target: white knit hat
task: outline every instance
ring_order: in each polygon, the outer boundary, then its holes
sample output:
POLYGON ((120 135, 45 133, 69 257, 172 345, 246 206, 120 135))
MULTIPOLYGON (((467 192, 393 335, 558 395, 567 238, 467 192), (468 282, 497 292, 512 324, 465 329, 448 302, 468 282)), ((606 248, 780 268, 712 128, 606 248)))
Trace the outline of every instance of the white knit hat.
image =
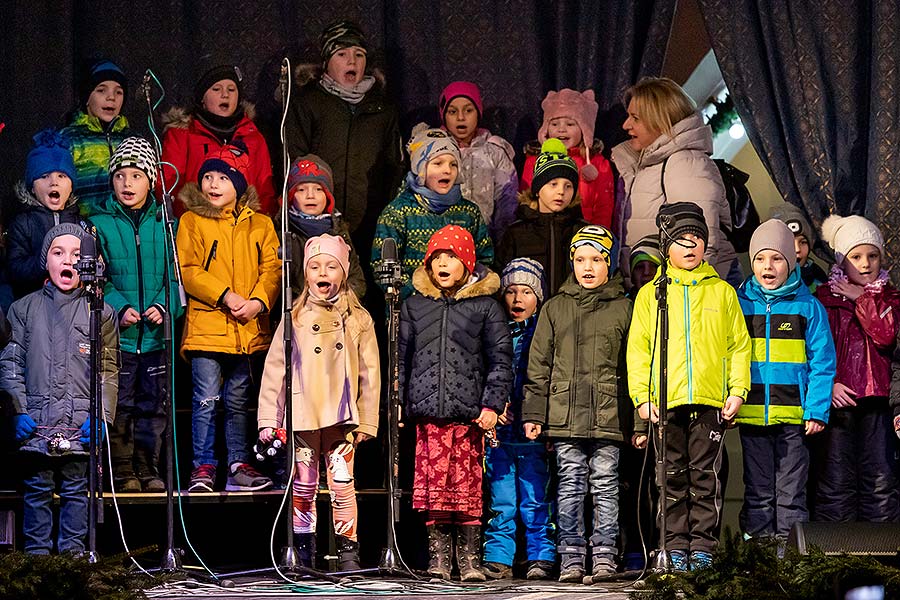
POLYGON ((853 215, 846 217, 841 217, 837 215, 831 215, 824 220, 821 229, 823 239, 835 252, 836 263, 841 263, 846 255, 854 248, 859 245, 868 244, 875 246, 883 255, 883 238, 882 234, 876 225, 864 217, 853 215))

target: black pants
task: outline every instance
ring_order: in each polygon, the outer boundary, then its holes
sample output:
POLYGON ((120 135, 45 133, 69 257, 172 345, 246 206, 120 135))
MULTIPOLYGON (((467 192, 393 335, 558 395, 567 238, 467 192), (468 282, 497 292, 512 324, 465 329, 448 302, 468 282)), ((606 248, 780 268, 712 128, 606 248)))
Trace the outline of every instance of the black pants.
POLYGON ((159 476, 159 460, 162 442, 162 435, 165 430, 164 390, 166 373, 164 350, 141 354, 122 352, 119 376, 118 402, 114 424, 110 432, 111 455, 113 463, 113 477, 117 480, 133 476, 144 479, 159 476))
POLYGON ((678 407, 668 412, 668 423, 665 462, 667 477, 667 530, 666 541, 668 550, 712 552, 716 546, 722 506, 722 491, 719 479, 724 445, 725 425, 721 418, 721 409, 707 406, 695 405, 678 407))

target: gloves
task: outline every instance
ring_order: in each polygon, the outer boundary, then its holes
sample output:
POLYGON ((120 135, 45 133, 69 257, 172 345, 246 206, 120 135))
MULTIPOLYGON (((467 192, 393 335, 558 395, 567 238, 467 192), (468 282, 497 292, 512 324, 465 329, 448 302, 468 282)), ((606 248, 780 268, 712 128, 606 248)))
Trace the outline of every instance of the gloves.
POLYGON ((37 427, 35 421, 27 414, 18 414, 14 416, 15 434, 15 438, 17 442, 24 442, 33 434, 37 427))
MULTIPOLYGON (((90 443, 91 420, 90 415, 80 428, 81 434, 79 441, 85 445, 90 443)), ((98 443, 104 440, 106 433, 106 424, 105 422, 101 424, 100 432, 100 436, 98 443)))

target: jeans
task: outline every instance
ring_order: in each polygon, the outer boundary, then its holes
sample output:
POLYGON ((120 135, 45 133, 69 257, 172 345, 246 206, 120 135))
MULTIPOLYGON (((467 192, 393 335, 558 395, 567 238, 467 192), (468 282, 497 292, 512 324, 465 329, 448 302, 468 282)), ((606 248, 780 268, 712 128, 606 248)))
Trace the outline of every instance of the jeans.
POLYGON ((618 467, 620 448, 616 443, 604 440, 571 439, 554 443, 557 455, 559 481, 558 486, 558 546, 585 546, 584 503, 585 496, 589 490, 593 500, 593 534, 590 541, 593 546, 615 547, 618 533, 618 467))
POLYGON ((214 449, 216 433, 216 407, 222 402, 225 412, 225 440, 228 464, 249 462, 248 431, 248 409, 251 380, 251 357, 247 355, 233 355, 221 353, 192 353, 191 360, 193 387, 192 413, 193 463, 194 468, 204 464, 217 465, 214 449))
POLYGON ((87 528, 88 499, 87 494, 87 476, 88 456, 74 456, 52 457, 31 454, 23 463, 24 476, 23 483, 23 531, 25 552, 33 554, 50 554, 53 544, 51 537, 53 525, 52 496, 56 488, 55 479, 57 475, 60 481, 58 491, 60 497, 59 526, 57 548, 60 553, 69 551, 78 552, 84 551, 87 528))

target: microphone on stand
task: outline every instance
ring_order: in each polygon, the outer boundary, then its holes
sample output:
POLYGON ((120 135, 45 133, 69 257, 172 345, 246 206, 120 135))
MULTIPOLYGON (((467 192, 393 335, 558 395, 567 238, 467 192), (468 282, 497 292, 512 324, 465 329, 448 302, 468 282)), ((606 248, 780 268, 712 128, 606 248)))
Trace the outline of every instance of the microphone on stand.
POLYGON ((384 239, 381 251, 381 266, 376 275, 379 284, 383 285, 386 289, 388 294, 394 294, 398 293, 398 289, 401 278, 401 266, 398 258, 397 245, 395 239, 389 237, 384 239))

